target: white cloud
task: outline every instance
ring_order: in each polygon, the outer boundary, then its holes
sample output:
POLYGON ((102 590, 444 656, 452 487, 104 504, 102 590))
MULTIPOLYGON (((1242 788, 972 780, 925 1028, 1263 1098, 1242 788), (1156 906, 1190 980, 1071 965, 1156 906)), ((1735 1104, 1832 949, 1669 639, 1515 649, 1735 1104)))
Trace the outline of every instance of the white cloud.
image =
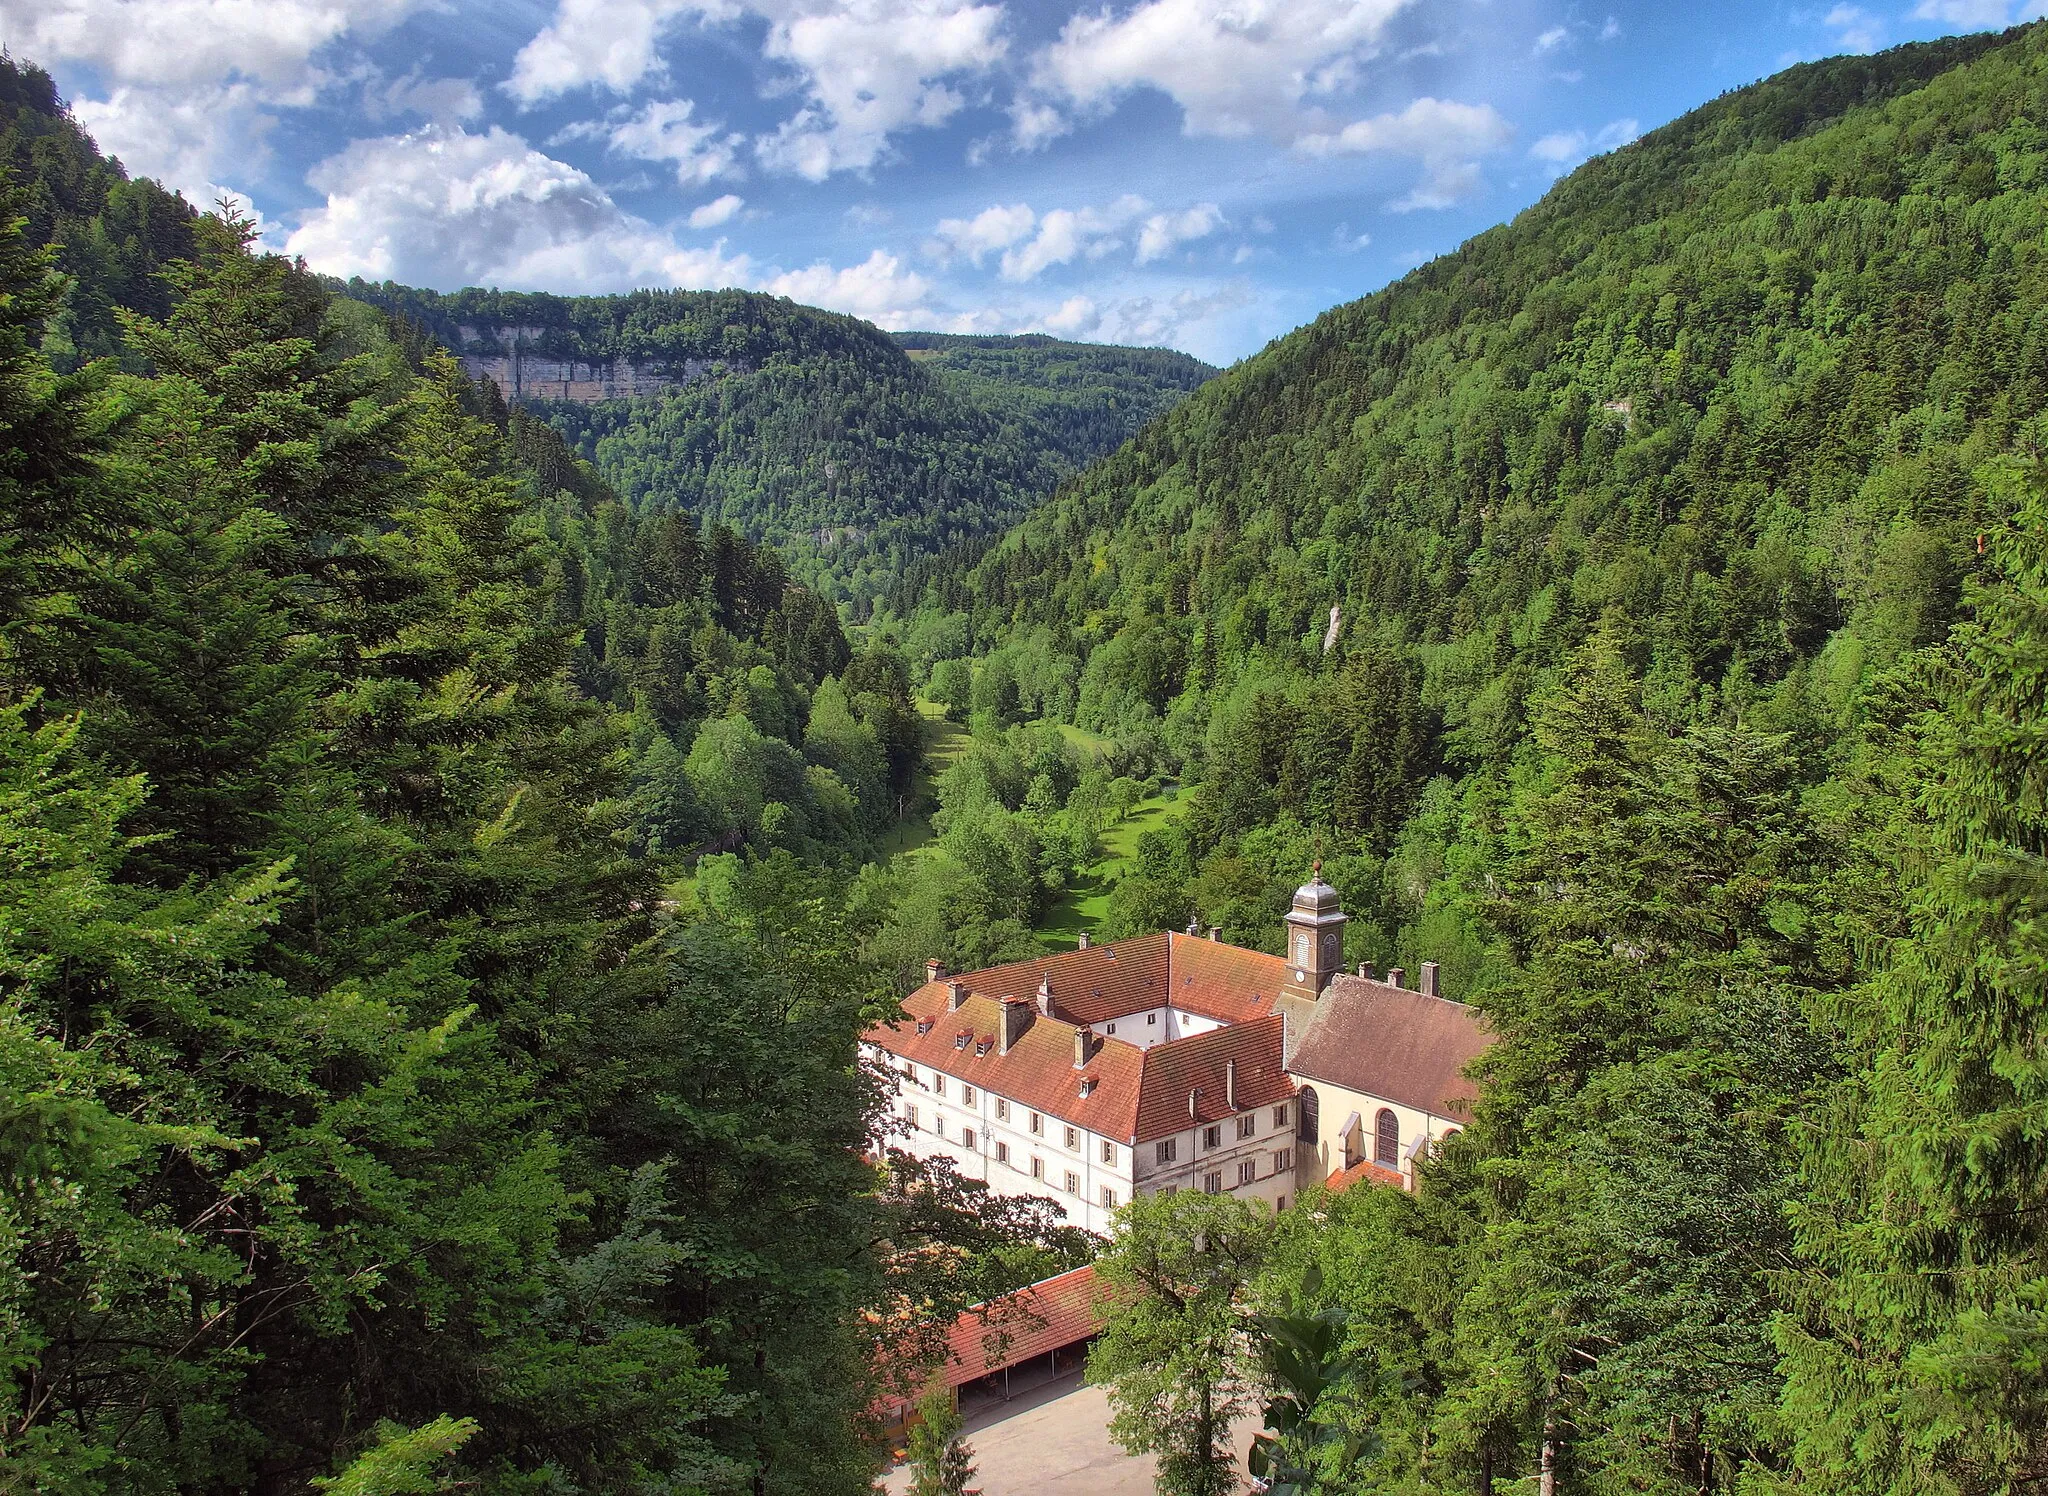
POLYGON ((1129 91, 1149 87, 1166 93, 1180 105, 1187 135, 1236 136, 1263 130, 1292 132, 1303 101, 1350 87, 1361 65, 1376 55, 1386 26, 1411 0, 1144 0, 1118 15, 1112 8, 1072 16, 1055 42, 1036 58, 1031 76, 1036 97, 1013 109, 1014 138, 1021 147, 1037 146, 1068 126, 1054 105, 1085 112, 1107 107, 1129 91))
POLYGON ((1535 141, 1529 149, 1530 157, 1544 165, 1552 177, 1560 176, 1592 155, 1616 149, 1634 140, 1639 134, 1638 121, 1633 118, 1623 118, 1611 122, 1591 134, 1583 130, 1553 132, 1535 141))
POLYGON ((1354 232, 1347 223, 1340 223, 1332 233, 1332 247, 1337 253, 1346 254, 1355 253, 1371 245, 1373 237, 1368 233, 1354 232))
POLYGON ((1568 40, 1569 32, 1565 26, 1556 26, 1544 32, 1537 37, 1534 46, 1535 53, 1539 55, 1552 51, 1568 40))
POLYGON ((1035 235, 1004 252, 999 268, 1004 280, 1029 281, 1053 266, 1070 263, 1079 256, 1097 260, 1122 247, 1124 231, 1144 215, 1151 205, 1141 197, 1127 194, 1103 208, 1053 209, 1039 218, 1035 235))
POLYGON ((686 187, 699 186, 737 171, 739 154, 745 143, 744 135, 722 132, 722 126, 694 121, 694 102, 687 99, 650 101, 634 112, 618 115, 604 123, 579 124, 562 133, 566 136, 602 135, 612 151, 638 159, 674 163, 678 183, 686 187))
POLYGON ((2006 25, 2010 8, 2006 0, 1921 0, 1912 13, 1915 18, 1943 22, 1954 26, 1971 29, 1999 28, 2006 25))
POLYGON ((797 69, 808 103, 759 146, 763 163, 820 182, 835 171, 871 168, 886 153, 890 136, 906 129, 940 126, 966 104, 964 96, 941 80, 990 68, 1005 54, 1002 5, 950 0, 753 0, 747 8, 771 20, 765 55, 797 69))
POLYGON ((1617 18, 1609 15, 1598 34, 1598 40, 1602 42, 1611 42, 1619 38, 1622 29, 1617 18))
POLYGON ((315 168, 308 178, 327 198, 288 239, 286 250, 333 274, 397 279, 437 287, 482 283, 556 290, 605 290, 655 283, 701 288, 747 283, 752 271, 746 256, 728 258, 720 248, 685 250, 650 225, 623 212, 585 173, 538 151, 498 126, 477 134, 455 126, 433 125, 411 134, 359 140, 315 168))
POLYGON ((990 68, 1004 56, 1003 5, 960 0, 559 0, 555 18, 519 52, 507 90, 528 105, 580 87, 601 86, 624 94, 661 70, 658 42, 666 26, 688 15, 710 24, 752 15, 769 23, 762 55, 795 71, 802 107, 756 143, 763 163, 818 181, 839 170, 868 169, 886 154, 890 137, 903 130, 941 125, 965 105, 965 97, 945 80, 990 68))
POLYGON ((526 106, 583 86, 601 85, 617 92, 628 92, 657 67, 656 42, 661 29, 675 16, 698 7, 685 0, 559 0, 555 17, 519 51, 505 89, 526 106))
POLYGON ((1413 101, 1405 109, 1354 122, 1335 134, 1304 135, 1296 144, 1310 155, 1385 153, 1413 157, 1421 162, 1425 176, 1410 193, 1388 205, 1395 211, 1447 207, 1470 195, 1480 184, 1476 157, 1504 146, 1512 133, 1510 125, 1489 105, 1472 105, 1426 97, 1413 101))
POLYGON ((728 193, 702 205, 692 211, 688 219, 690 228, 700 230, 721 225, 728 222, 742 210, 745 200, 737 195, 728 193))
POLYGON ((943 262, 956 255, 965 257, 978 267, 987 255, 1008 249, 1029 235, 1037 223, 1037 216, 1027 203, 992 205, 970 219, 956 218, 940 220, 935 231, 934 255, 943 262))
POLYGON ((904 329, 931 324, 937 315, 928 304, 932 286, 925 278, 904 268, 896 257, 877 249, 861 264, 839 269, 822 262, 807 268, 778 274, 766 281, 763 288, 802 303, 850 313, 885 328, 904 329))
POLYGON ((341 78, 320 61, 339 42, 378 36, 431 0, 0 0, 0 34, 14 53, 46 65, 85 64, 107 83, 107 97, 74 96, 77 118, 134 172, 152 176, 209 204, 222 178, 247 172, 263 160, 274 108, 308 106, 341 78))
POLYGON ((1179 245, 1206 237, 1223 224, 1225 218, 1217 204, 1202 203, 1176 214, 1162 213, 1153 215, 1146 220, 1139 235, 1135 259, 1137 264, 1143 265, 1163 257, 1179 245))
POLYGON ((1882 46, 1884 38, 1882 24, 1877 17, 1855 5, 1845 3, 1834 6, 1823 19, 1822 24, 1836 31, 1835 44, 1846 52, 1872 52, 1882 46))
POLYGON ((460 78, 427 78, 417 69, 402 78, 367 83, 364 89, 364 113, 369 119, 380 122, 395 116, 416 115, 432 122, 445 123, 474 119, 483 111, 483 98, 473 82, 460 78))

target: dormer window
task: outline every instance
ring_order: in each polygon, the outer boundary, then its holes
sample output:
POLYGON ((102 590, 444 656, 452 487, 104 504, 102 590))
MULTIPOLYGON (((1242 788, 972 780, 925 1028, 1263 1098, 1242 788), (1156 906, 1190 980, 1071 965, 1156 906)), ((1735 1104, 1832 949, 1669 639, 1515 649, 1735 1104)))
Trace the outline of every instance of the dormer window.
POLYGON ((975 1056, 980 1057, 985 1057, 993 1046, 993 1039, 981 1039, 975 1043, 975 1056))
POLYGON ((916 1033, 921 1036, 930 1032, 934 1026, 934 1021, 930 1019, 920 1019, 916 1025, 916 1033))
POLYGON ((972 1038, 971 1033, 964 1032, 956 1034, 954 1043, 956 1050, 965 1050, 972 1038))

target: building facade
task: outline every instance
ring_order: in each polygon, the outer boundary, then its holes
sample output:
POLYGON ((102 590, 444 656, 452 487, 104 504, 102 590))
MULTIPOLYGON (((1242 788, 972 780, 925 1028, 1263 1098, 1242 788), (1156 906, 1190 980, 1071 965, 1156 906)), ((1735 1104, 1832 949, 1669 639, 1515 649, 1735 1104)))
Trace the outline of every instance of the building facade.
POLYGON ((1318 876, 1297 892, 1287 918, 1285 959, 1189 933, 1160 933, 953 976, 930 963, 927 982, 905 1000, 903 1017, 865 1032, 862 1051, 894 1080, 893 1131, 883 1142, 922 1157, 949 1157, 961 1174, 1006 1195, 1038 1195, 1060 1203, 1070 1223, 1106 1233, 1116 1209, 1138 1193, 1195 1189, 1287 1207, 1301 1190, 1388 1146, 1411 1159, 1465 1119, 1456 1091, 1464 1067, 1485 1043, 1472 1010, 1422 994, 1340 971, 1344 918, 1336 892, 1318 876))

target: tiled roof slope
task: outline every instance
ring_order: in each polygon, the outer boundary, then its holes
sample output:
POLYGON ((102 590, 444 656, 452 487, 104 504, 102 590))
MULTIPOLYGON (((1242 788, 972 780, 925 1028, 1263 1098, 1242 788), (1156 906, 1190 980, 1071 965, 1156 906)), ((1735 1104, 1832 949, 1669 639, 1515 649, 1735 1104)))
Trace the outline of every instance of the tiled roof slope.
POLYGON ((1005 1367, 1012 1366, 1098 1333, 1104 1324, 1107 1286, 1100 1283, 1091 1264, 1029 1286, 992 1303, 962 1313, 948 1333, 948 1356, 942 1370, 948 1385, 957 1387, 1005 1367))
POLYGON ((1285 973, 1282 958, 1185 934, 1157 933, 958 975, 971 992, 995 998, 1035 998, 1042 981, 1051 981, 1055 1016, 1072 1023, 1093 1024, 1168 1005, 1226 1022, 1240 1022, 1269 1012, 1285 973))
POLYGON ((1368 1183, 1402 1189, 1407 1188, 1407 1179, 1402 1173, 1369 1160, 1362 1160, 1357 1163, 1333 1172, 1325 1182, 1325 1188, 1334 1193, 1340 1193, 1359 1183, 1368 1183))
POLYGON ((1235 1060, 1235 1098, 1237 1111, 1285 1102, 1296 1093, 1281 1064, 1283 1021, 1277 1014, 1159 1045, 1145 1052, 1134 1139, 1139 1144, 1182 1131, 1197 1123, 1217 1122, 1234 1114, 1225 1097, 1231 1086, 1227 1063, 1235 1060), (1190 1096, 1198 1088, 1200 1093, 1191 1109, 1190 1096))
POLYGON ((1096 1134, 1135 1145, 1230 1116, 1228 1062, 1235 1060, 1238 1110, 1281 1102, 1295 1093, 1281 1066, 1282 1020, 1275 1014, 1141 1050, 1118 1039, 1090 1036, 1091 1056, 1084 1069, 1073 1066, 1075 1026, 1036 1016, 1005 1056, 999 1048, 1000 1005, 986 997, 970 996, 959 1010, 948 1011, 944 984, 926 984, 905 1001, 906 1019, 870 1028, 863 1037, 897 1055, 1096 1134), (1201 1088, 1193 1117, 1189 1109, 1190 1091, 1201 1088), (1081 1095, 1084 1078, 1097 1081, 1089 1095, 1081 1095))
POLYGON ((1352 975, 1334 977, 1317 1001, 1315 1015, 1292 1054, 1290 1069, 1299 1080, 1323 1082, 1462 1121, 1470 1121, 1468 1104, 1478 1088, 1462 1071, 1493 1042, 1480 1013, 1464 1004, 1352 975))
POLYGON ((1073 1067, 1075 1027, 1035 1016, 1006 1056, 1000 1052, 1001 1004, 985 996, 970 996, 958 1011, 948 1011, 946 987, 941 983, 924 985, 904 1002, 907 1019, 870 1028, 863 1038, 901 1056, 1057 1118, 1074 1123, 1106 1137, 1131 1139, 1136 1122, 1143 1055, 1136 1047, 1116 1039, 1095 1038, 1092 1057, 1084 1070, 1073 1067), (1079 1094, 1085 1077, 1098 1081, 1090 1096, 1079 1094), (930 1019, 929 1031, 918 1034, 919 1022, 930 1019), (957 1041, 961 1034, 970 1035, 964 1048, 957 1041))

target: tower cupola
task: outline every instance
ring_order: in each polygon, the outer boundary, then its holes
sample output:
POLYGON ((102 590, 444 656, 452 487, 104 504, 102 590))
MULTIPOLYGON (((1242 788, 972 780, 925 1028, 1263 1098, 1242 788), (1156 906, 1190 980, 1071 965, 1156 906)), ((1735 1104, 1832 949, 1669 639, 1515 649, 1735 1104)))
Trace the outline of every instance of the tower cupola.
POLYGON ((1348 917, 1342 910, 1338 892, 1321 878, 1321 861, 1316 862, 1311 881, 1297 889, 1286 917, 1286 989, 1314 1000, 1342 966, 1342 938, 1348 917))

